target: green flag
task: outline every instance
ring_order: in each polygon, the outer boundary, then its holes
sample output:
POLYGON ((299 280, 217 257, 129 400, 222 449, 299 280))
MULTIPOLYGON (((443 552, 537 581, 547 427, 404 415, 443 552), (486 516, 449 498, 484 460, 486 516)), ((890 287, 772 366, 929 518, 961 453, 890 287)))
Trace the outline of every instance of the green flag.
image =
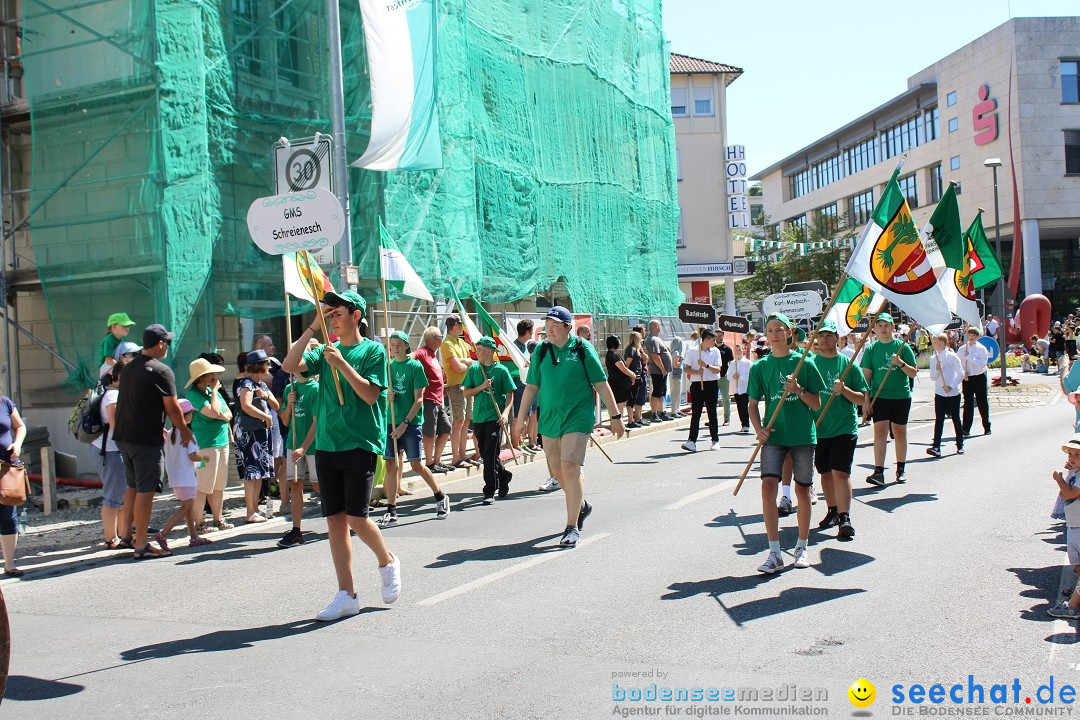
POLYGON ((980 210, 965 233, 965 240, 969 243, 968 247, 971 259, 971 280, 975 290, 981 289, 998 281, 1003 275, 999 259, 987 238, 982 223, 980 210))
POLYGON ((827 318, 836 324, 839 336, 845 336, 855 328, 866 314, 876 314, 884 303, 884 298, 865 287, 862 283, 853 278, 848 278, 840 288, 827 318))
POLYGON ((965 248, 959 209, 953 185, 951 182, 939 201, 935 210, 923 230, 924 240, 931 263, 937 267, 934 256, 934 245, 940 253, 944 266, 959 270, 964 270, 965 248))

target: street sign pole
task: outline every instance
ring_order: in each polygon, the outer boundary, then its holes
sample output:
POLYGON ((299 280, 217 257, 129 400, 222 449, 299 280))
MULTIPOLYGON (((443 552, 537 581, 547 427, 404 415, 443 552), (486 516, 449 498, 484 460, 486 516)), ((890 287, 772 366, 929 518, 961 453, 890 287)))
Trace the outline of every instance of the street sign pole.
POLYGON ((344 232, 339 242, 337 255, 342 284, 354 290, 355 286, 348 283, 348 269, 353 263, 347 158, 346 154, 344 97, 339 9, 338 0, 327 0, 328 43, 329 47, 329 74, 332 111, 332 125, 335 149, 333 154, 334 172, 336 179, 335 193, 344 211, 344 232))

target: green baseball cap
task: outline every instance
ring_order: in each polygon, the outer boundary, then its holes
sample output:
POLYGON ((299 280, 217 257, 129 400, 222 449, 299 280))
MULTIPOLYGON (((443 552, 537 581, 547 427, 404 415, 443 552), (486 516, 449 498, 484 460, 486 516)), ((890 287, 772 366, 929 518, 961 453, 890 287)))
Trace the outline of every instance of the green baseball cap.
POLYGON ((127 313, 121 313, 114 313, 109 316, 107 320, 107 329, 117 324, 128 327, 134 326, 135 322, 131 320, 127 313))
POLYGON ((473 345, 486 347, 492 350, 497 350, 497 345, 494 339, 490 337, 485 336, 477 340, 473 345))
POLYGON ((835 322, 831 320, 825 320, 818 329, 818 333, 828 333, 839 334, 837 326, 835 322))
POLYGON ((330 291, 325 294, 322 302, 332 307, 337 307, 350 304, 362 312, 366 312, 367 305, 365 300, 360 294, 353 290, 345 290, 340 292, 330 291))
POLYGON ((798 342, 802 342, 806 340, 807 336, 805 330, 801 327, 797 327, 796 329, 798 342))
POLYGON ((766 319, 766 324, 771 321, 775 320, 780 322, 790 329, 795 327, 795 323, 785 315, 781 313, 772 313, 766 319))
POLYGON ((390 336, 391 339, 397 339, 403 342, 407 347, 412 347, 408 335, 404 332, 399 330, 392 333, 390 336))
POLYGON ((885 322, 891 324, 895 324, 893 317, 888 312, 883 312, 878 314, 874 322, 885 322))

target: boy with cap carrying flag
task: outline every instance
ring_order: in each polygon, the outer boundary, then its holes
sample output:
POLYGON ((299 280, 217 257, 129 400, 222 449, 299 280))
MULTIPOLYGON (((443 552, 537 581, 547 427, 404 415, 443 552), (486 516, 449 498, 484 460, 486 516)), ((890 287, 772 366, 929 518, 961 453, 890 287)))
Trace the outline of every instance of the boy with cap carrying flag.
POLYGON ((838 352, 839 333, 835 322, 827 320, 822 323, 817 336, 818 351, 811 359, 822 378, 826 388, 821 397, 821 409, 815 413, 817 426, 817 442, 815 450, 815 466, 820 476, 828 508, 827 514, 818 526, 819 530, 838 525, 838 539, 853 539, 855 532, 850 520, 851 491, 850 474, 858 438, 858 410, 866 399, 867 384, 861 372, 847 370, 851 359, 838 352), (836 395, 829 403, 830 395, 836 395))
POLYGON ((550 309, 545 318, 546 339, 533 351, 520 408, 513 425, 512 435, 516 445, 520 445, 522 432, 527 418, 524 412, 536 398, 543 411, 539 416, 538 431, 541 437, 550 474, 564 490, 566 505, 566 526, 559 545, 566 548, 576 548, 584 521, 592 511, 592 506, 584 500, 584 482, 581 471, 589 439, 595 423, 593 390, 597 392, 607 407, 613 432, 620 438, 624 431, 621 414, 607 380, 605 370, 592 344, 571 335, 573 317, 565 307, 555 306, 550 309))
POLYGON ((378 525, 368 517, 378 454, 383 453, 387 434, 385 414, 385 392, 387 385, 387 355, 382 345, 364 337, 359 330, 366 308, 366 301, 353 289, 340 292, 327 292, 320 309, 338 341, 305 351, 317 328, 309 326, 292 345, 282 365, 286 372, 321 376, 315 443, 322 512, 327 521, 329 544, 339 588, 331 603, 316 615, 318 621, 330 621, 359 614, 360 602, 354 591, 350 529, 365 543, 377 558, 384 603, 393 603, 400 594, 400 562, 388 549, 378 525), (332 375, 337 372, 344 400, 340 403, 332 375))
POLYGON ((508 369, 497 361, 496 354, 497 344, 493 338, 485 336, 475 341, 475 346, 478 362, 470 366, 463 381, 464 397, 472 400, 472 417, 474 437, 481 455, 484 471, 483 505, 492 505, 497 489, 500 500, 508 495, 512 473, 504 468, 500 459, 500 452, 503 428, 507 423, 508 412, 512 407, 515 385, 508 369))
POLYGON ((446 519, 449 508, 449 499, 441 490, 432 473, 422 462, 423 444, 422 427, 424 420, 424 390, 429 384, 423 365, 409 355, 410 347, 408 335, 401 331, 396 331, 390 337, 388 344, 391 359, 389 370, 391 383, 387 402, 393 410, 392 417, 393 426, 388 428, 384 458, 387 464, 384 485, 384 494, 387 500, 387 512, 377 521, 381 527, 397 525, 396 501, 402 470, 400 455, 403 451, 413 471, 419 475, 433 492, 436 502, 436 519, 446 519))
POLYGON ((911 387, 909 380, 917 375, 916 357, 910 345, 894 336, 894 321, 891 315, 883 312, 878 315, 874 324, 875 341, 867 347, 860 362, 860 366, 869 385, 872 418, 874 425, 874 471, 867 479, 868 483, 880 486, 885 484, 884 465, 887 441, 891 430, 895 440, 896 474, 896 483, 904 483, 907 446, 906 428, 911 404, 911 387))
POLYGON ((751 366, 747 390, 750 421, 761 447, 762 509, 769 545, 769 556, 758 569, 760 573, 773 574, 785 568, 779 541, 779 516, 776 503, 776 497, 785 459, 791 457, 797 500, 798 539, 794 555, 794 568, 806 568, 811 566, 808 545, 811 506, 810 497, 816 437, 814 412, 822 406, 819 393, 826 389, 821 376, 811 362, 801 362, 803 353, 790 349, 789 339, 795 331, 795 324, 783 314, 771 314, 766 321, 766 336, 771 352, 751 366), (763 398, 766 402, 765 416, 771 419, 782 398, 783 402, 770 429, 764 429, 758 404, 763 398))

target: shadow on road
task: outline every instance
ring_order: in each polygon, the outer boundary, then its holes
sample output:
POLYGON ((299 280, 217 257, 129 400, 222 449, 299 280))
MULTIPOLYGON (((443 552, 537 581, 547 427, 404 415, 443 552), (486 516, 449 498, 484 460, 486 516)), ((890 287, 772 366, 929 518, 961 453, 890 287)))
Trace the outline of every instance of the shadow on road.
MULTIPOLYGON (((211 632, 197 637, 157 643, 123 651, 120 657, 127 662, 134 662, 155 659, 164 659, 188 654, 229 651, 252 647, 255 643, 281 639, 311 632, 335 624, 306 619, 276 625, 211 632)), ((387 610, 382 607, 361 608, 360 615, 387 610)))
POLYGON ((6 691, 3 699, 13 701, 28 701, 47 700, 70 696, 85 690, 85 686, 77 684, 18 675, 12 675, 8 677, 6 691))
POLYGON ((735 624, 740 626, 751 621, 866 592, 862 589, 832 589, 801 587, 787 588, 774 597, 762 598, 731 606, 725 604, 723 595, 753 589, 783 575, 753 575, 749 576, 731 576, 696 582, 675 583, 668 588, 671 592, 662 596, 662 600, 684 600, 700 595, 707 595, 715 599, 735 624))
MULTIPOLYGON (((276 542, 281 536, 275 533, 258 533, 260 534, 238 536, 216 542, 212 545, 202 546, 202 551, 198 553, 193 553, 176 563, 179 567, 214 561, 223 561, 244 559, 282 550, 276 546, 276 542)), ((325 540, 327 535, 310 532, 305 532, 304 536, 306 545, 325 540)))
POLYGON ((490 546, 476 549, 467 549, 454 551, 443 554, 434 562, 424 567, 436 569, 443 568, 470 562, 503 560, 521 558, 553 552, 559 552, 563 549, 553 545, 539 545, 559 537, 561 534, 553 534, 511 544, 490 546))
MULTIPOLYGON (((1061 566, 1056 564, 1042 568, 1006 568, 1027 588, 1018 594, 1023 597, 1042 601, 1021 612, 1021 619, 1045 622, 1053 622, 1054 619, 1045 612, 1065 596, 1059 596, 1059 586, 1061 574, 1061 566)), ((1072 640, 1065 641, 1061 639, 1062 634, 1055 634, 1047 638, 1047 642, 1053 642, 1070 644, 1080 641, 1077 637, 1071 634, 1072 640)))
POLYGON ((919 493, 911 493, 899 497, 877 498, 865 501, 864 504, 885 512, 890 513, 899 508, 912 503, 930 502, 938 500, 938 496, 934 493, 921 494, 919 493))

